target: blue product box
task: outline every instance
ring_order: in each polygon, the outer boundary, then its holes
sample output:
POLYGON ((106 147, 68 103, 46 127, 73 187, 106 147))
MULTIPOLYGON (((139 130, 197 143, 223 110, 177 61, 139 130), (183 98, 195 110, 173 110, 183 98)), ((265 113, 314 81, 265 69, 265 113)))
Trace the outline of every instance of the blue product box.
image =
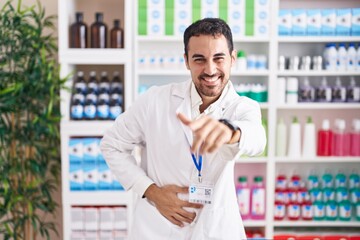
POLYGON ((337 36, 348 36, 350 35, 351 25, 351 9, 337 9, 336 12, 337 16, 336 29, 335 31, 337 36))
POLYGON ((84 179, 84 185, 83 189, 86 190, 97 190, 98 186, 98 173, 97 164, 88 163, 83 165, 84 179))
POLYGON ((354 36, 360 36, 360 8, 356 8, 352 9, 352 16, 351 31, 351 35, 354 36))
POLYGON ((70 163, 69 170, 70 191, 78 191, 83 189, 84 180, 83 177, 83 173, 82 164, 76 163, 70 163))
POLYGON ((292 17, 291 10, 281 10, 279 11, 278 28, 278 32, 279 36, 287 36, 292 35, 292 17))
POLYGON ((98 164, 98 189, 101 190, 110 190, 112 187, 112 181, 113 181, 111 172, 107 164, 106 163, 104 164, 98 164))
POLYGON ((318 9, 310 9, 312 10, 307 10, 307 35, 312 36, 319 36, 321 33, 321 26, 322 22, 321 11, 318 9))
POLYGON ((292 35, 297 36, 304 36, 306 35, 307 25, 307 18, 306 11, 303 9, 296 9, 292 10, 292 35))
POLYGON ((70 165, 72 163, 78 163, 80 164, 83 160, 83 150, 82 139, 70 138, 69 143, 68 149, 70 165))
POLYGON ((94 164, 97 162, 99 151, 99 147, 97 138, 84 138, 83 141, 83 160, 85 164, 94 164))
POLYGON ((322 21, 321 28, 321 35, 326 36, 333 36, 335 35, 336 23, 336 13, 335 9, 323 9, 321 12, 322 21))

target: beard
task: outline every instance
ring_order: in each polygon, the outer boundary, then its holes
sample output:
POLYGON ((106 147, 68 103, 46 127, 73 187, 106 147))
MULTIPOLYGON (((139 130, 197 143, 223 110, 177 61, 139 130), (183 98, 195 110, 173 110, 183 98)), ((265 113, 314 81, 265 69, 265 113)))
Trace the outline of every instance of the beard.
POLYGON ((197 83, 195 84, 198 92, 199 92, 200 95, 209 97, 213 97, 220 96, 222 91, 225 86, 227 82, 225 79, 225 74, 221 72, 212 75, 204 74, 199 75, 197 83), (219 81, 221 82, 217 84, 212 86, 213 85, 206 84, 206 80, 204 80, 208 78, 216 78, 216 82, 219 81))

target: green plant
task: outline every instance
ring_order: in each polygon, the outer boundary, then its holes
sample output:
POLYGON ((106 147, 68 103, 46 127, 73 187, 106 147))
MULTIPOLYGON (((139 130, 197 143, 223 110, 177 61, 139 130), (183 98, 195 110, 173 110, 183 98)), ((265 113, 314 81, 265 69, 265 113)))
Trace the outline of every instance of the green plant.
POLYGON ((37 239, 40 235, 50 240, 50 231, 56 232, 55 223, 46 218, 49 214, 54 215, 57 205, 51 194, 57 189, 59 181, 60 165, 60 143, 59 124, 61 116, 59 104, 60 100, 59 91, 64 85, 66 79, 60 78, 59 69, 55 59, 57 49, 53 34, 45 35, 44 29, 54 30, 53 17, 45 17, 45 9, 39 4, 29 7, 24 7, 21 1, 14 7, 11 0, 8 0, 0 11, 0 167, 0 239, 37 239))

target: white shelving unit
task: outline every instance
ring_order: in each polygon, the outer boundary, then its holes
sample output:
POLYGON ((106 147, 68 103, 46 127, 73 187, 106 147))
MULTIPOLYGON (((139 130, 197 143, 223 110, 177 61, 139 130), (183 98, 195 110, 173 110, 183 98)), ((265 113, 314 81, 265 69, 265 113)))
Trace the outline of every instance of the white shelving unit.
MULTIPOLYGON (((272 239, 277 228, 288 227, 333 227, 337 228, 350 227, 360 227, 359 222, 299 221, 273 221, 274 211, 273 206, 274 200, 275 178, 280 168, 285 168, 290 174, 295 168, 307 169, 325 164, 336 169, 345 165, 350 168, 355 167, 359 169, 360 157, 324 157, 304 158, 300 156, 296 158, 280 157, 275 156, 276 124, 280 116, 289 119, 289 115, 298 115, 302 119, 311 114, 318 124, 324 116, 332 120, 345 112, 346 119, 359 117, 360 103, 327 104, 315 103, 277 104, 277 78, 291 76, 316 78, 324 76, 331 78, 338 76, 347 78, 353 75, 360 86, 360 71, 342 72, 318 71, 279 71, 277 64, 278 56, 286 53, 299 55, 304 51, 307 55, 310 47, 315 50, 314 55, 320 55, 325 44, 331 42, 355 42, 360 43, 360 37, 309 37, 282 37, 277 34, 278 10, 284 8, 303 8, 306 1, 306 8, 331 8, 360 7, 359 0, 336 1, 308 0, 304 1, 284 0, 270 0, 270 33, 269 37, 234 37, 234 45, 236 49, 244 49, 250 53, 262 53, 268 57, 268 70, 239 72, 234 68, 232 72, 232 81, 237 83, 246 82, 262 82, 268 87, 268 102, 260 104, 263 116, 267 119, 268 133, 267 157, 247 158, 243 157, 237 160, 236 168, 256 168, 265 176, 266 184, 266 217, 263 221, 244 220, 245 227, 263 229, 266 239, 272 239)), ((103 66, 110 65, 121 66, 124 70, 125 111, 137 97, 139 86, 143 84, 161 85, 170 82, 183 81, 191 77, 186 68, 180 69, 140 69, 137 59, 142 50, 161 51, 179 50, 181 54, 183 49, 182 36, 139 36, 137 31, 138 23, 138 1, 122 0, 97 1, 93 0, 62 0, 58 3, 59 15, 59 61, 61 65, 61 76, 67 76, 75 72, 79 66, 103 66), (69 37, 68 28, 74 20, 75 11, 86 11, 91 16, 98 10, 109 4, 116 3, 123 5, 122 20, 125 32, 125 49, 70 49, 68 45, 69 37), (83 5, 86 9, 77 9, 83 5)), ((71 121, 69 115, 71 94, 66 91, 61 91, 62 100, 61 109, 63 116, 61 124, 62 183, 63 213, 63 233, 64 239, 69 239, 70 233, 70 210, 73 205, 81 206, 94 205, 126 205, 128 209, 128 218, 131 222, 133 206, 135 199, 131 192, 69 192, 69 163, 67 147, 70 137, 100 136, 112 125, 112 121, 71 121)), ((73 87, 71 78, 66 86, 73 87)), ((87 20, 89 31, 92 20, 87 20)), ((116 8, 110 11, 121 12, 116 8)), ((108 24, 108 30, 112 25, 108 24)))

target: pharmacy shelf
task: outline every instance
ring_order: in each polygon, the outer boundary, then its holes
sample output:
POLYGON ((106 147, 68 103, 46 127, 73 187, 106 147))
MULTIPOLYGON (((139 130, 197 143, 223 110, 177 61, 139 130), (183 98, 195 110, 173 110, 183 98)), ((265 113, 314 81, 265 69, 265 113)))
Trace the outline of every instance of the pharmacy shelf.
POLYGON ((129 63, 129 59, 131 59, 131 51, 124 49, 68 49, 59 53, 59 59, 60 63, 75 64, 124 64, 129 63))
POLYGON ((266 225, 266 221, 264 220, 243 220, 243 223, 245 227, 265 227, 266 225))
POLYGON ((328 110, 332 109, 336 110, 351 109, 360 109, 360 104, 358 103, 299 103, 297 104, 286 104, 278 105, 277 108, 280 109, 311 109, 328 110))
MULTIPOLYGON (((184 68, 180 69, 176 69, 163 67, 159 69, 142 69, 138 71, 138 75, 141 76, 189 76, 190 78, 190 72, 184 68)), ((241 71, 233 70, 231 75, 234 76, 266 76, 270 75, 268 70, 241 71)), ((360 71, 359 74, 360 76, 360 71)))
POLYGON ((240 157, 240 158, 235 160, 236 163, 247 163, 245 164, 250 163, 267 163, 269 161, 268 157, 240 157))
MULTIPOLYGON (((183 40, 183 36, 137 36, 137 40, 139 43, 144 42, 148 43, 151 42, 182 42, 183 40)), ((246 42, 253 43, 266 43, 270 41, 270 38, 258 37, 234 37, 233 40, 235 42, 241 42, 248 43, 246 42)))
POLYGON ((95 205, 93 206, 100 205, 125 205, 132 204, 133 198, 133 194, 129 191, 130 192, 122 191, 101 191, 83 192, 80 191, 76 192, 70 192, 69 195, 69 202, 71 205, 84 206, 95 205))
POLYGON ((320 157, 306 158, 280 157, 275 157, 275 159, 274 159, 276 163, 359 163, 360 161, 360 157, 351 157, 347 156, 341 157, 334 157, 330 156, 332 157, 320 157))
POLYGON ((109 129, 114 123, 114 121, 68 121, 66 122, 62 122, 60 126, 61 127, 61 131, 64 131, 69 133, 73 136, 102 136, 108 128, 109 129))
POLYGON ((274 221, 274 227, 360 227, 360 221, 274 221))
POLYGON ((359 42, 360 40, 360 36, 311 36, 284 36, 279 36, 278 38, 278 42, 281 43, 307 43, 305 42, 312 43, 316 43, 317 42, 322 43, 341 42, 359 42))
POLYGON ((306 71, 300 70, 298 71, 280 71, 278 74, 278 76, 360 76, 360 70, 358 71, 325 71, 327 70, 319 71, 306 71))

